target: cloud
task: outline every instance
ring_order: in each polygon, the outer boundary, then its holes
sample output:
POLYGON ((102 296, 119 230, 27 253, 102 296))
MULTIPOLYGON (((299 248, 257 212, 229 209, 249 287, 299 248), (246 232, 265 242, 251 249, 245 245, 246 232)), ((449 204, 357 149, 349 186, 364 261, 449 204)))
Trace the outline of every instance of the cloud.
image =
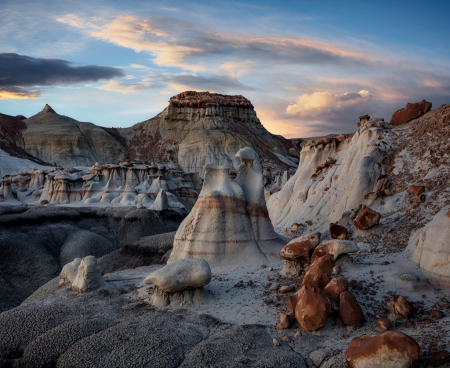
POLYGON ((229 67, 236 73, 232 66, 250 60, 261 65, 280 64, 363 66, 367 64, 365 54, 361 51, 335 45, 319 40, 296 37, 286 37, 268 36, 254 37, 202 27, 193 23, 172 18, 142 18, 132 15, 119 15, 107 22, 96 18, 84 19, 71 14, 57 19, 58 21, 87 31, 93 37, 139 52, 146 52, 152 54, 157 65, 164 66, 175 66, 197 71, 204 70, 205 66, 198 63, 200 59, 208 58, 212 61, 215 57, 230 62, 229 67))
POLYGON ((3 88, 5 87, 0 87, 0 100, 3 99, 34 99, 39 97, 42 93, 38 91, 34 90, 24 89, 19 87, 9 86, 11 87, 3 88))
POLYGON ((37 58, 11 53, 0 53, 0 88, 2 92, 0 98, 5 99, 17 99, 36 98, 42 93, 25 87, 38 86, 43 86, 72 84, 84 82, 95 82, 104 79, 110 79, 125 76, 121 70, 116 68, 92 65, 86 66, 75 66, 68 61, 59 59, 47 59, 37 58))
POLYGON ((234 78, 228 76, 216 75, 203 76, 187 74, 164 74, 145 77, 140 82, 134 82, 131 80, 117 81, 113 81, 105 85, 98 87, 100 89, 124 93, 134 93, 149 89, 164 88, 168 87, 177 92, 192 90, 216 92, 239 91, 254 91, 256 88, 241 83, 234 78))
POLYGON ((44 86, 62 84, 71 84, 92 81, 98 81, 102 79, 110 79, 124 76, 124 74, 120 69, 109 67, 92 65, 84 66, 75 66, 68 61, 59 59, 44 59, 9 53, 2 53, 0 56, 0 86, 44 86))
POLYGON ((336 95, 326 91, 319 91, 309 94, 303 94, 299 96, 298 101, 294 104, 290 104, 286 109, 286 113, 290 115, 294 115, 298 114, 302 115, 311 114, 311 112, 319 112, 332 109, 338 109, 347 108, 349 105, 367 101, 370 97, 369 91, 364 90, 357 92, 348 92, 341 95, 336 95))

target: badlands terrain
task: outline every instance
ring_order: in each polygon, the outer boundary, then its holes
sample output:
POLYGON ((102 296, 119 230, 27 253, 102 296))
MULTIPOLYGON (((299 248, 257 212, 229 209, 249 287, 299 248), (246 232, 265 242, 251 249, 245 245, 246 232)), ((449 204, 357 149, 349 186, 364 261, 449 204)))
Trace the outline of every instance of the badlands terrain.
POLYGON ((270 134, 261 124, 250 101, 244 97, 190 91, 171 97, 169 104, 158 116, 125 129, 105 128, 60 115, 48 105, 33 117, 0 115, 0 342, 0 367, 328 367, 449 367, 450 363, 450 189, 448 182, 450 163, 450 104, 434 109, 426 100, 406 106, 387 118, 355 117, 355 131, 311 139, 288 139, 270 134))

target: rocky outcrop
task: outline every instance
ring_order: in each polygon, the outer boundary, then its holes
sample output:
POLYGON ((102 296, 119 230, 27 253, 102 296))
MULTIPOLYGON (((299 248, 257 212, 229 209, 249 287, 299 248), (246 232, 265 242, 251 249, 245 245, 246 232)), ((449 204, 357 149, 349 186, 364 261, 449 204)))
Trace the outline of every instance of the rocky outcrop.
POLYGON ((426 113, 431 110, 432 103, 422 100, 421 102, 415 103, 408 103, 405 108, 398 110, 392 115, 391 119, 390 124, 396 126, 405 124, 414 119, 418 118, 426 113))
POLYGON ((75 291, 79 293, 83 293, 93 291, 105 287, 105 282, 101 273, 97 260, 94 256, 87 256, 81 260, 77 272, 77 274, 71 285, 71 290, 75 291))
POLYGON ((369 120, 363 124, 352 137, 339 142, 334 139, 318 144, 311 141, 304 145, 300 155, 300 164, 295 174, 280 191, 271 195, 267 204, 270 216, 276 230, 283 233, 295 223, 311 223, 308 230, 327 232, 329 223, 337 223, 341 218, 343 213, 352 209, 363 203, 367 203, 365 195, 376 190, 376 183, 381 174, 380 164, 388 147, 382 140, 378 139, 384 132, 382 126, 383 122, 378 120, 369 120))
POLYGON ((187 91, 172 97, 169 102, 169 106, 154 118, 138 124, 129 129, 126 133, 129 138, 129 155, 143 160, 151 160, 158 161, 167 160, 177 163, 187 172, 199 172, 203 178, 203 168, 206 164, 223 165, 231 169, 239 167, 239 160, 235 158, 235 153, 246 146, 251 147, 256 151, 264 167, 271 167, 275 171, 279 172, 287 168, 296 166, 296 162, 290 157, 289 150, 293 145, 289 141, 281 137, 270 134, 261 123, 257 116, 253 106, 249 100, 242 96, 230 96, 205 92, 199 92, 187 91))
POLYGON ((263 182, 263 175, 253 170, 256 153, 251 148, 244 148, 235 155, 242 160, 237 178, 232 181, 229 175, 229 169, 223 166, 217 167, 211 164, 205 165, 205 178, 202 190, 192 210, 180 226, 175 237, 174 246, 169 261, 186 258, 203 258, 211 264, 258 262, 264 261, 269 257, 276 257, 284 244, 275 232, 270 222, 265 204, 263 182))

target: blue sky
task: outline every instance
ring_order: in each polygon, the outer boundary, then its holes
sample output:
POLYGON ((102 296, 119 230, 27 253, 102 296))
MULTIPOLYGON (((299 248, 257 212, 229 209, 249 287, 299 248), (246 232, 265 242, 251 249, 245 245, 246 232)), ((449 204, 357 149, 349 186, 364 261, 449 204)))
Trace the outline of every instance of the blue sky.
POLYGON ((229 94, 242 94, 251 100, 262 122, 270 132, 288 137, 300 137, 355 131, 358 116, 366 114, 388 120, 393 112, 409 102, 417 102, 424 98, 432 102, 434 108, 450 101, 450 26, 447 18, 450 13, 450 1, 380 1, 374 2, 350 1, 216 1, 45 1, 1 0, 0 29, 0 113, 30 116, 40 111, 47 102, 59 113, 103 126, 126 127, 153 117, 165 107, 170 97, 185 90, 199 90, 229 94))

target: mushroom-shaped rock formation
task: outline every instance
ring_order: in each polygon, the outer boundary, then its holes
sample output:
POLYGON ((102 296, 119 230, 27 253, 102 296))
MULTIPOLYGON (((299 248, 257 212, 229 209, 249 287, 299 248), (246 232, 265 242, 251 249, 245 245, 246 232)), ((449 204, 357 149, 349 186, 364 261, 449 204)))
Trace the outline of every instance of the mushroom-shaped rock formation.
POLYGON ((337 303, 340 299, 340 294, 348 290, 348 281, 342 276, 336 276, 328 283, 324 289, 325 293, 330 299, 336 301, 337 303))
POLYGON ((154 203, 153 204, 150 208, 151 210, 158 211, 163 211, 167 209, 168 209, 168 199, 166 193, 167 192, 163 189, 159 189, 159 191, 154 203))
POLYGON ((159 269, 153 272, 145 278, 144 283, 147 284, 153 284, 164 292, 173 293, 202 287, 210 283, 212 277, 211 270, 207 262, 202 259, 196 259, 188 258, 174 261, 159 269))
POLYGON ((311 257, 311 262, 313 262, 317 259, 327 254, 332 255, 335 261, 341 254, 345 254, 352 253, 359 251, 360 249, 354 241, 334 239, 332 240, 326 240, 324 241, 316 247, 311 257))
POLYGON ((330 279, 334 265, 334 261, 332 260, 331 255, 328 254, 324 256, 315 260, 308 269, 302 282, 302 286, 310 287, 317 287, 323 289, 330 281, 330 279))
POLYGON ((322 289, 311 287, 313 288, 308 288, 303 292, 296 305, 295 310, 295 315, 297 320, 303 328, 310 331, 314 331, 322 327, 325 323, 332 310, 330 301, 322 289))
POLYGON ((296 274, 301 270, 312 262, 310 258, 313 251, 320 241, 320 233, 314 233, 299 237, 294 239, 287 244, 280 252, 280 257, 284 262, 284 266, 280 273, 285 276, 288 272, 292 275, 296 274))
POLYGON ((59 287, 67 286, 71 286, 75 279, 81 262, 81 258, 75 258, 73 261, 65 265, 62 270, 59 277, 59 287))
POLYGON ((263 181, 263 176, 253 170, 252 157, 248 148, 238 153, 242 160, 237 178, 231 181, 228 167, 217 167, 209 164, 205 166, 205 178, 201 192, 193 209, 180 226, 175 236, 174 247, 168 262, 185 258, 202 258, 213 264, 263 262, 269 257, 277 257, 280 250, 285 243, 279 239, 272 226, 265 205, 263 181))
POLYGON ((98 264, 97 259, 93 256, 88 256, 83 258, 78 268, 77 274, 75 279, 72 284, 72 290, 81 293, 92 291, 106 286, 98 264))
POLYGON ((380 221, 381 216, 379 212, 374 211, 369 208, 365 208, 360 212, 359 213, 355 219, 354 224, 357 228, 361 230, 365 230, 377 225, 380 221))
POLYGON ((345 291, 340 294, 340 300, 339 309, 340 317, 345 324, 349 326, 361 326, 363 319, 363 312, 359 304, 356 299, 350 291, 345 291))
POLYGON ((362 335, 353 339, 350 344, 345 353, 346 361, 349 368, 363 368, 372 367, 395 368, 401 367, 406 368, 418 366, 420 354, 420 347, 414 339, 403 333, 396 331, 388 331, 378 335, 362 335))

